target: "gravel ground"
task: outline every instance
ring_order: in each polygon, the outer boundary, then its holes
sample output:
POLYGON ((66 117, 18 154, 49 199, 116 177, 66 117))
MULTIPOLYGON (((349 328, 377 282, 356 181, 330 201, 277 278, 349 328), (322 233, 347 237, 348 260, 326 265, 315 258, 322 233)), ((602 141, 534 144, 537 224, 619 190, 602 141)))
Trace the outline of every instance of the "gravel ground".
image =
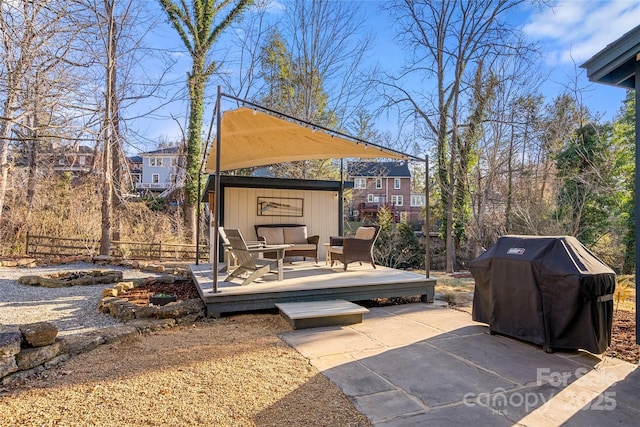
POLYGON ((103 267, 90 263, 73 263, 71 264, 32 268, 12 268, 0 267, 0 325, 18 325, 36 322, 45 321, 55 324, 61 336, 83 333, 96 329, 121 324, 121 322, 106 314, 100 313, 97 308, 101 298, 101 292, 107 285, 77 286, 58 288, 49 288, 25 285, 16 282, 21 276, 49 274, 59 272, 72 271, 84 271, 100 269, 117 270, 123 271, 124 280, 153 276, 157 274, 113 266, 103 267))
MULTIPOLYGON (((86 425, 115 427, 144 426, 345 426, 371 426, 369 420, 355 409, 347 397, 303 357, 279 338, 280 333, 290 330, 288 323, 277 314, 246 314, 202 321, 106 345, 77 356, 24 382, 0 388, 0 426, 82 426, 86 425)), ((55 323, 63 336, 119 323, 109 316, 100 314, 96 308, 104 285, 52 289, 18 284, 17 279, 22 275, 44 274, 66 270, 76 271, 97 269, 94 264, 72 264, 54 267, 21 269, 0 268, 0 324, 19 324, 45 320, 55 323)), ((125 278, 148 277, 149 273, 123 269, 125 278)))

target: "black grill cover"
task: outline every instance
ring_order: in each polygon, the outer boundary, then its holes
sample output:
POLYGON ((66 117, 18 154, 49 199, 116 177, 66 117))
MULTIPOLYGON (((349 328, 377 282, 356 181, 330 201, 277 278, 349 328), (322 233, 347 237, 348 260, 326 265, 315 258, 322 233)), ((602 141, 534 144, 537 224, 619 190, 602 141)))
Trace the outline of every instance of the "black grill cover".
POLYGON ((613 294, 615 290, 615 273, 577 240, 571 237, 504 236, 489 250, 471 262, 470 271, 476 281, 472 315, 474 320, 488 324, 491 331, 535 343, 549 349, 583 349, 597 354, 603 353, 610 344, 613 312, 613 294))

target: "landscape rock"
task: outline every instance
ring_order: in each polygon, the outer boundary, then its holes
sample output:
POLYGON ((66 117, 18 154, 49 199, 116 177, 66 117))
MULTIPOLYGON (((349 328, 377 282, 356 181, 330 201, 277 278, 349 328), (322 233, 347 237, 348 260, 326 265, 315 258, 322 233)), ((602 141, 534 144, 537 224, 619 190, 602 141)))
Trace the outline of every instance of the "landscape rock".
POLYGON ((36 323, 26 324, 19 327, 21 333, 27 344, 33 347, 38 347, 47 346, 53 344, 58 333, 58 330, 56 326, 48 322, 38 322, 36 323))
POLYGON ((133 281, 122 282, 122 281, 116 284, 115 288, 120 287, 121 287, 121 289, 125 291, 128 290, 133 289, 137 286, 136 285, 133 281))
POLYGON ((96 348, 100 345, 104 344, 105 340, 102 336, 90 333, 66 337, 62 340, 65 353, 66 353, 72 356, 87 352, 96 348))
POLYGON ((40 276, 34 275, 26 275, 28 276, 23 276, 18 279, 18 283, 24 284, 27 285, 33 285, 37 286, 40 285, 40 276))
POLYGON ((156 317, 156 316, 158 309, 157 307, 145 306, 136 306, 134 310, 136 319, 147 318, 151 318, 156 317))
POLYGON ((12 357, 20 351, 21 347, 22 334, 18 328, 12 328, 2 327, 0 330, 0 358, 7 357, 12 357))
POLYGON ((118 259, 117 258, 106 255, 98 255, 93 257, 92 261, 97 264, 102 265, 104 265, 112 263, 118 261, 118 259))
POLYGON ((2 260, 4 261, 0 261, 0 266, 5 267, 14 268, 12 267, 17 267, 17 262, 14 260, 2 260))
POLYGON ((175 326, 176 322, 174 319, 154 319, 148 318, 146 319, 138 319, 128 322, 127 321, 127 325, 135 328, 141 333, 146 333, 163 329, 167 329, 175 326))
POLYGON ((117 289, 113 288, 106 288, 102 290, 102 296, 103 298, 110 297, 117 297, 119 292, 118 291, 117 289))
POLYGON ((43 372, 46 368, 42 365, 39 365, 34 368, 27 370, 14 372, 14 373, 2 378, 2 385, 9 385, 19 381, 23 381, 36 374, 43 372))
POLYGON ((153 283, 166 284, 172 284, 176 281, 174 276, 168 275, 166 276, 152 278, 151 282, 153 283))
POLYGON ((158 308, 158 312, 157 317, 162 318, 175 318, 185 316, 193 313, 204 312, 205 307, 203 302, 199 299, 189 299, 182 301, 174 302, 158 308))
POLYGON ((61 354, 64 350, 63 344, 60 340, 54 343, 54 344, 42 347, 24 349, 14 357, 15 358, 19 370, 27 370, 33 368, 46 362, 61 354))
POLYGON ((180 325, 187 324, 191 324, 193 323, 200 318, 204 317, 205 313, 204 308, 201 313, 196 313, 183 316, 176 318, 176 324, 180 325))
POLYGON ((133 305, 129 303, 125 300, 121 300, 123 301, 113 302, 109 307, 109 312, 111 316, 124 321, 131 320, 135 319, 135 309, 133 305))
POLYGON ((0 356, 0 378, 4 377, 12 373, 17 371, 19 369, 16 363, 15 356, 0 356))
POLYGON ((161 265, 147 265, 143 270, 157 273, 161 273, 165 272, 165 266, 161 265))
POLYGON ((71 356, 68 354, 63 352, 63 353, 44 363, 44 368, 49 369, 58 365, 65 362, 70 359, 71 356))
POLYGON ((103 297, 100 302, 98 308, 98 310, 102 312, 103 313, 110 314, 110 306, 114 303, 120 301, 122 302, 127 300, 125 300, 117 297, 108 296, 110 297, 103 297))
POLYGON ((100 329, 89 333, 92 334, 99 335, 105 344, 111 343, 125 339, 130 338, 137 337, 139 334, 137 328, 129 325, 123 326, 114 326, 100 329))

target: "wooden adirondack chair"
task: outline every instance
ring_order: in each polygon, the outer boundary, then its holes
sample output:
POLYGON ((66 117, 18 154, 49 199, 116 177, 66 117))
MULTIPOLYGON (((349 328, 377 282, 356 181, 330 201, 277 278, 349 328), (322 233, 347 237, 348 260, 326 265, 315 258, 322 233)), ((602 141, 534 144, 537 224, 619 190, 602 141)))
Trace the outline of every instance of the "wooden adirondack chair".
MULTIPOLYGON (((222 241, 223 246, 224 250, 225 264, 219 271, 222 272, 226 272, 235 269, 238 264, 236 259, 231 250, 231 245, 227 237, 225 232, 224 227, 219 227, 219 235, 222 241)), ((265 246, 265 242, 261 241, 244 241, 249 249, 265 246)))
POLYGON ((233 271, 229 273, 225 279, 226 282, 230 282, 234 278, 238 278, 244 280, 240 285, 245 285, 249 284, 273 270, 278 270, 278 260, 257 258, 256 253, 251 251, 239 230, 237 229, 229 229, 225 228, 224 233, 229 243, 231 252, 236 262, 237 266, 233 271))

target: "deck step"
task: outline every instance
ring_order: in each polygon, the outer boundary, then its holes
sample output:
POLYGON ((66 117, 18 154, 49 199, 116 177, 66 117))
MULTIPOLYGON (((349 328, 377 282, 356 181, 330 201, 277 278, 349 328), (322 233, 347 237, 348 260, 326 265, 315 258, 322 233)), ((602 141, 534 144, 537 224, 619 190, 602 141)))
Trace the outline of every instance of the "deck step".
POLYGON ((363 314, 370 310, 345 300, 329 300, 327 301, 314 301, 302 302, 276 303, 282 316, 289 322, 293 329, 301 329, 326 326, 348 325, 362 322, 363 314))

